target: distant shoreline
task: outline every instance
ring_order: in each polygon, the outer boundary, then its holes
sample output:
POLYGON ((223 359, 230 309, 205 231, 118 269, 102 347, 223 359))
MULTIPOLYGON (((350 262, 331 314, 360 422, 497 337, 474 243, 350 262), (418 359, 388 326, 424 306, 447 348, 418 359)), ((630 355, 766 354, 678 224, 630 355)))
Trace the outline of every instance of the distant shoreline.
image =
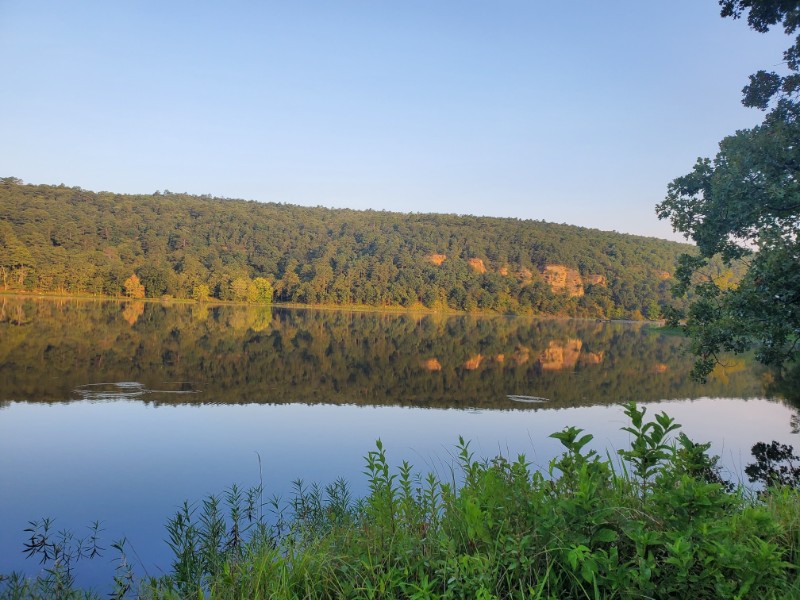
POLYGON ((377 313, 420 315, 464 316, 511 318, 527 318, 553 320, 567 320, 594 321, 606 323, 621 323, 645 325, 652 327, 663 327, 663 320, 654 320, 614 319, 553 314, 528 314, 500 313, 488 311, 460 311, 452 309, 437 310, 419 307, 352 305, 288 303, 284 302, 258 303, 218 300, 201 301, 193 299, 168 297, 164 298, 131 298, 120 296, 113 296, 8 290, 10 291, 0 291, 0 298, 26 298, 50 300, 72 300, 125 303, 136 302, 164 304, 164 305, 175 304, 214 307, 224 306, 259 307, 265 308, 270 307, 305 310, 377 313))

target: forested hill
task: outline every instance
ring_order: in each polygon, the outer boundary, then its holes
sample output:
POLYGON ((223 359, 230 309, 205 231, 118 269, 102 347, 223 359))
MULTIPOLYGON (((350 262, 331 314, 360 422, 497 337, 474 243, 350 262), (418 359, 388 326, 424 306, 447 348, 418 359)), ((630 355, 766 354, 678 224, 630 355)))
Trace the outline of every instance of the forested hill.
POLYGON ((658 316, 659 307, 671 301, 669 290, 677 256, 692 247, 674 242, 528 220, 432 214, 410 214, 305 207, 181 194, 125 195, 59 186, 25 184, 14 178, 0 178, 0 284, 5 290, 54 291, 122 296, 126 295, 231 300, 257 299, 314 304, 424 306, 431 309, 481 310, 509 313, 620 317, 658 316))

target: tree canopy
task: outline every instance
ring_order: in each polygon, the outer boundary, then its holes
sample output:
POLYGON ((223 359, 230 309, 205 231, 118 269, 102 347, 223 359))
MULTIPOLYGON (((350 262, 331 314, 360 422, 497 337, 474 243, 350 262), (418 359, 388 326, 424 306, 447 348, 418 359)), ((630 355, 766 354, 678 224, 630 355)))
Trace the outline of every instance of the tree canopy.
MULTIPOLYGON (((755 348, 759 361, 779 367, 795 360, 800 336, 800 186, 800 103, 800 35, 784 54, 786 73, 758 71, 743 90, 743 104, 766 111, 763 123, 751 129, 742 130, 722 140, 715 159, 700 158, 690 173, 674 180, 668 187, 667 198, 656 208, 659 218, 670 219, 673 227, 697 243, 699 255, 681 257, 676 294, 696 294, 686 316, 685 326, 693 340, 693 349, 698 356, 695 374, 702 378, 712 369, 722 351, 742 352, 755 348), (747 272, 736 286, 708 272, 709 261, 718 254, 726 265, 742 264, 747 272)), ((781 23, 786 34, 794 34, 800 24, 800 1, 745 0, 721 0, 722 17, 742 18, 746 13, 750 27, 762 33, 781 23)))
POLYGON ((141 292, 139 286, 125 286, 134 274, 146 296, 263 303, 272 300, 285 303, 414 307, 441 310, 627 318, 656 317, 669 302, 675 259, 690 246, 666 241, 538 221, 453 215, 413 214, 305 207, 162 192, 144 196, 89 191, 76 187, 25 184, 14 178, 0 179, 0 249, 0 284, 3 289, 117 296, 141 292))

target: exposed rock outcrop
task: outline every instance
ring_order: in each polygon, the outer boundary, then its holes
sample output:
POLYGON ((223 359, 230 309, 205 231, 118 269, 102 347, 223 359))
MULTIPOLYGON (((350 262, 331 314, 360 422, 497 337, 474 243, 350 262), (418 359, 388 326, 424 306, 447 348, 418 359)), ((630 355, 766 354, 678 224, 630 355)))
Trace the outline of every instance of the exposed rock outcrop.
POLYGON ((422 368, 428 371, 442 371, 442 366, 440 362, 437 358, 429 358, 421 363, 422 368))
POLYGON ((582 354, 581 358, 581 362, 585 364, 592 365, 601 364, 604 359, 604 351, 597 352, 586 352, 582 354))
POLYGON ((476 272, 482 274, 486 273, 487 270, 482 259, 478 258, 470 258, 468 261, 469 266, 476 272))
POLYGON ((524 284, 529 284, 533 279, 533 272, 526 268, 521 268, 516 274, 519 280, 524 284))
POLYGON ((604 275, 596 274, 591 274, 586 276, 586 283, 590 285, 597 285, 605 287, 607 286, 607 279, 604 275))
POLYGON ((543 276, 546 282, 551 288, 554 293, 564 293, 572 297, 579 297, 584 295, 583 281, 578 271, 561 265, 547 265, 544 269, 543 276))
POLYGON ((476 354, 468 359, 463 365, 465 369, 470 370, 475 370, 479 368, 483 360, 483 356, 480 354, 476 354))

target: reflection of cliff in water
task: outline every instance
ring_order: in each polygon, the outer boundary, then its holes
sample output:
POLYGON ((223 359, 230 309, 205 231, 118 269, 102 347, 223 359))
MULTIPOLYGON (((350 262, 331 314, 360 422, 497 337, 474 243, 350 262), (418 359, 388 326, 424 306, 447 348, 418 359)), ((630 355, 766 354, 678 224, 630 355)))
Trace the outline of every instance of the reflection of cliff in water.
POLYGON ((705 386, 688 380, 692 359, 683 352, 681 338, 656 335, 641 325, 517 318, 359 313, 243 307, 97 302, 5 299, 1 300, 4 319, 0 324, 0 401, 63 401, 82 397, 88 384, 134 382, 147 391, 174 390, 177 381, 197 394, 144 393, 141 400, 156 403, 199 403, 284 402, 382 404, 451 407, 521 407, 507 399, 508 394, 548 398, 547 406, 567 406, 708 396, 749 397, 764 395, 760 379, 739 360, 733 369, 715 374, 705 386))

